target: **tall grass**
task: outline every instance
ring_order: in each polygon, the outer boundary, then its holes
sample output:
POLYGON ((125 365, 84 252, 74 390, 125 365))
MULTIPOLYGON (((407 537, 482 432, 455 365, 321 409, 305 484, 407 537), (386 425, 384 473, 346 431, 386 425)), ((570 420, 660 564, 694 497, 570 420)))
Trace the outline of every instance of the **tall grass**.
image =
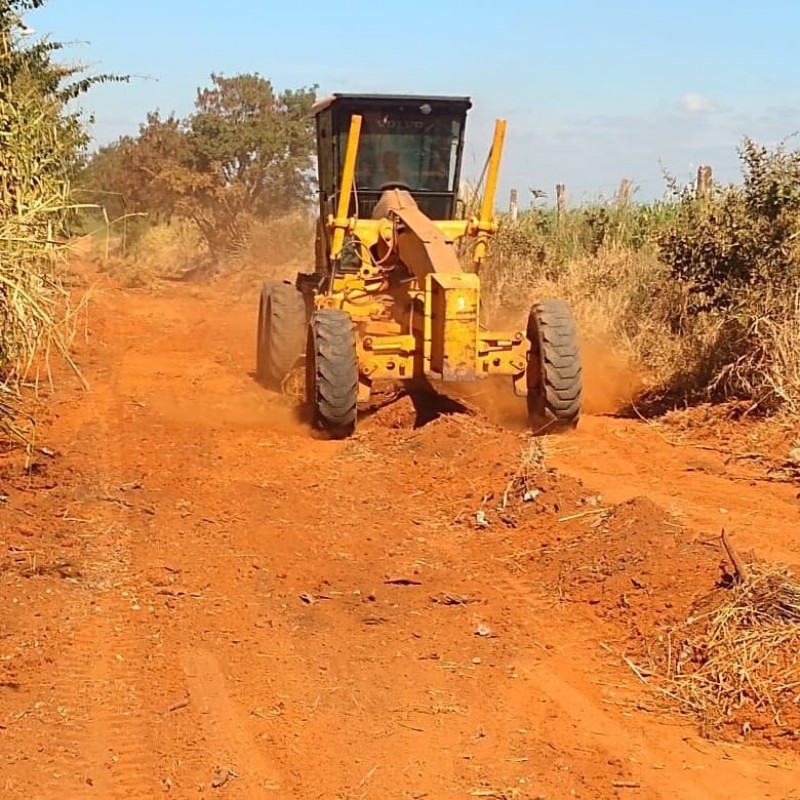
MULTIPOLYGON (((20 0, 8 0, 0 5, 0 384, 5 399, 11 397, 35 364, 49 368, 48 354, 55 348, 69 359, 69 294, 65 288, 62 269, 70 222, 75 210, 70 180, 88 138, 80 114, 68 111, 68 104, 98 82, 116 79, 111 76, 76 77, 82 69, 52 63, 51 57, 61 46, 45 39, 24 44, 20 15, 43 4, 20 0)), ((8 433, 13 426, 7 415, 12 405, 6 401, 0 409, 0 425, 8 433)))
POLYGON ((40 352, 61 341, 57 320, 66 298, 59 276, 58 262, 64 251, 63 227, 70 205, 69 182, 65 176, 62 131, 54 115, 54 109, 43 107, 36 87, 19 82, 15 93, 0 92, 0 142, 3 146, 0 164, 0 374, 7 386, 25 375, 40 352))
POLYGON ((293 280, 297 271, 313 271, 316 219, 306 211, 296 211, 268 219, 253 219, 243 229, 241 241, 222 258, 213 255, 199 229, 192 221, 177 217, 171 221, 146 224, 140 227, 124 247, 118 225, 107 224, 93 230, 93 235, 88 235, 89 253, 102 269, 127 288, 153 288, 165 280, 222 280, 235 297, 251 296, 265 280, 293 280))

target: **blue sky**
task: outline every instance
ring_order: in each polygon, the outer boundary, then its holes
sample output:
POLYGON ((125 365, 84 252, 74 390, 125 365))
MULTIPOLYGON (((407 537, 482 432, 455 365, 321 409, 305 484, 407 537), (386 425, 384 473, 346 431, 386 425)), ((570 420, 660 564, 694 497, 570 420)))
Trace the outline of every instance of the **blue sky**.
POLYGON ((503 115, 509 123, 500 191, 517 187, 524 205, 531 187, 551 192, 555 183, 564 182, 572 199, 612 192, 623 176, 639 184, 642 199, 662 193, 661 166, 687 181, 699 164, 711 164, 720 180, 737 180, 739 169, 736 147, 744 134, 770 145, 800 130, 800 2, 796 0, 673 0, 656 4, 629 0, 548 0, 412 0, 335 2, 318 0, 166 0, 108 4, 95 0, 52 0, 26 19, 36 32, 76 44, 68 56, 95 69, 143 76, 131 84, 96 87, 83 104, 97 116, 93 135, 102 143, 135 131, 149 110, 190 113, 197 87, 207 85, 210 73, 259 72, 281 89, 319 84, 320 95, 335 91, 470 95, 476 103, 468 121, 466 171, 478 173, 488 147, 494 118, 503 115))

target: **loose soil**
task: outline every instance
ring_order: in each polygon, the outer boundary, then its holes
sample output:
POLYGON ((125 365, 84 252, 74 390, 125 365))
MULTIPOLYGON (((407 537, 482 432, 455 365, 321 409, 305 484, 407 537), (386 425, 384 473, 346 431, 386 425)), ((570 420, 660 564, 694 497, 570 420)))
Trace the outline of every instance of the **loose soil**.
POLYGON ((790 735, 777 748, 767 735, 703 737, 695 722, 658 702, 652 679, 635 670, 648 641, 681 618, 720 578, 719 530, 724 526, 741 552, 797 563, 798 486, 790 473, 777 476, 710 425, 690 439, 677 425, 589 415, 574 434, 533 441, 513 422, 521 411, 515 398, 476 411, 474 401, 427 403, 401 396, 376 405, 351 441, 330 443, 311 436, 291 399, 266 392, 252 378, 255 306, 226 294, 224 286, 166 286, 156 295, 102 283, 90 306, 87 333, 75 351, 90 390, 61 374, 55 394, 42 398, 35 450, 30 457, 14 449, 0 456, 0 745, 2 797, 7 798, 504 798, 646 798, 799 797, 800 758, 790 735))

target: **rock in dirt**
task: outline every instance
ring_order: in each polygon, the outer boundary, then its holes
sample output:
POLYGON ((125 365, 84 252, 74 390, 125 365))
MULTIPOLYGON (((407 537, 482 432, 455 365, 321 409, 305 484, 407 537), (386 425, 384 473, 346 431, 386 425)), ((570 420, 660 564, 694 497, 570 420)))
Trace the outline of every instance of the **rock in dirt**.
POLYGON ((217 771, 215 778, 214 778, 211 783, 212 788, 221 788, 226 785, 231 778, 235 777, 234 773, 227 769, 222 768, 217 771))

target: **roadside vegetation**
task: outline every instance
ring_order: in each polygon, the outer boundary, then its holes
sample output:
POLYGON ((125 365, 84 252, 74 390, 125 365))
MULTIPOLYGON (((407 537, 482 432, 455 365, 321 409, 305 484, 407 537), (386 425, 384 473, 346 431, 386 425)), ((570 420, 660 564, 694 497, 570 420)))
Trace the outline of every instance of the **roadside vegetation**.
POLYGON ((97 83, 121 79, 106 75, 87 76, 82 68, 53 61, 63 46, 46 38, 31 41, 21 15, 44 4, 44 0, 6 0, 0 3, 0 390, 0 424, 5 430, 13 429, 12 413, 19 384, 35 369, 37 378, 47 367, 47 355, 54 349, 68 356, 69 334, 69 295, 63 280, 63 258, 77 209, 72 183, 89 140, 85 118, 71 104, 97 83))
POLYGON ((506 317, 524 314, 531 298, 543 294, 557 294, 572 302, 591 355, 605 349, 612 351, 650 383, 640 407, 659 410, 670 405, 703 401, 745 400, 755 412, 800 411, 800 203, 800 151, 781 145, 770 149, 746 138, 739 149, 743 180, 738 184, 714 185, 704 197, 697 197, 693 187, 680 187, 668 180, 666 200, 645 205, 611 201, 566 211, 559 222, 555 210, 537 207, 521 213, 515 223, 506 218, 485 273, 488 304, 506 317))
POLYGON ((257 261, 277 265, 297 257, 300 252, 313 253, 313 227, 308 209, 313 183, 314 133, 310 109, 316 98, 316 87, 277 91, 269 80, 253 73, 229 77, 213 74, 209 86, 198 90, 194 111, 185 118, 150 113, 136 136, 126 136, 96 151, 79 179, 81 194, 103 210, 83 216, 85 228, 112 235, 112 244, 98 236, 97 243, 112 257, 110 265, 131 285, 143 284, 162 273, 211 275, 224 268, 240 267, 257 261))
MULTIPOLYGON (((739 149, 743 179, 739 184, 713 185, 702 196, 666 177, 664 199, 650 204, 614 199, 568 210, 559 216, 553 207, 534 207, 521 212, 514 222, 506 215, 484 271, 485 305, 493 324, 521 323, 532 299, 555 294, 571 301, 581 324, 587 357, 622 364, 634 376, 641 412, 697 401, 744 400, 759 412, 800 409, 800 357, 794 344, 800 331, 797 296, 800 289, 800 152, 780 146, 772 150, 745 139, 739 149)), ((150 114, 136 136, 122 138, 94 154, 81 178, 81 191, 115 220, 105 262, 130 286, 147 285, 159 275, 234 273, 290 276, 313 252, 313 130, 309 113, 317 87, 280 91, 259 75, 211 76, 211 85, 198 91, 194 112, 184 119, 150 114)))

